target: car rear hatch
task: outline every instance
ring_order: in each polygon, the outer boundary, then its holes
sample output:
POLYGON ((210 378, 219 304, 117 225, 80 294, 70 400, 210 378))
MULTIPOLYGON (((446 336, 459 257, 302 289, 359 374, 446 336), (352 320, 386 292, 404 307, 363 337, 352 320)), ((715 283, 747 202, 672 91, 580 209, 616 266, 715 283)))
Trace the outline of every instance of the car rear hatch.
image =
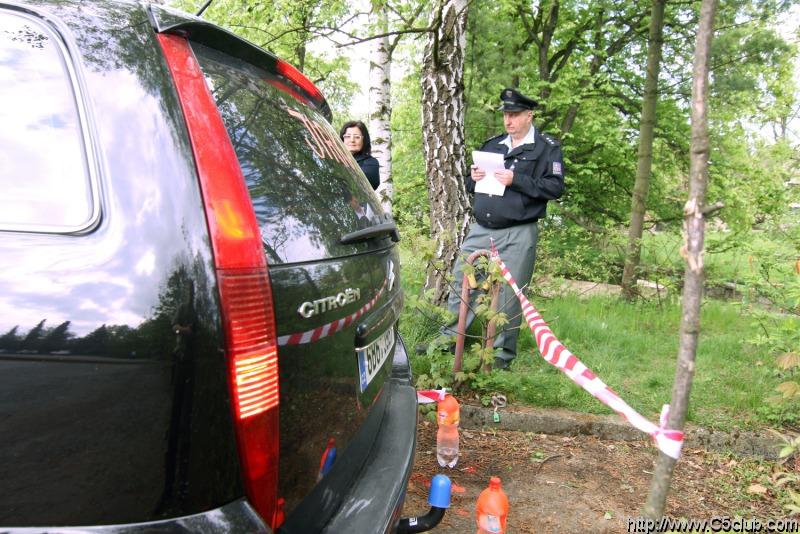
MULTIPOLYGON (((279 494, 284 501, 284 532, 321 531, 346 500, 357 478, 365 478, 364 467, 375 462, 375 440, 386 432, 390 411, 400 409, 392 395, 393 358, 406 357, 395 328, 403 301, 398 277, 397 230, 389 215, 385 214, 365 177, 328 122, 329 110, 317 89, 291 67, 230 36, 197 22, 187 23, 176 19, 168 31, 186 34, 234 148, 250 194, 269 267, 277 331, 280 378, 280 431, 279 494)), ((413 451, 413 427, 397 440, 413 451)), ((404 488, 407 466, 394 473, 399 480, 386 483, 404 488)), ((170 15, 154 7, 161 26, 169 26, 170 15)), ((403 405, 401 410, 415 414, 415 407, 403 405)), ((399 381, 408 389, 406 375, 399 381)))

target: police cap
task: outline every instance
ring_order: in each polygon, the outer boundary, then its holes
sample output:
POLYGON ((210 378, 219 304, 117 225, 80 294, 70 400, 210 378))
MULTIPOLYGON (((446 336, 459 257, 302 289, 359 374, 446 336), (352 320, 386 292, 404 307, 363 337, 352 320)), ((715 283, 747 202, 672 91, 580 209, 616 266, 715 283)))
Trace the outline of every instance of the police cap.
POLYGON ((516 111, 531 110, 537 105, 536 101, 524 95, 518 91, 512 88, 506 88, 501 93, 500 97, 502 102, 502 106, 498 110, 506 112, 507 111, 511 112, 516 111))

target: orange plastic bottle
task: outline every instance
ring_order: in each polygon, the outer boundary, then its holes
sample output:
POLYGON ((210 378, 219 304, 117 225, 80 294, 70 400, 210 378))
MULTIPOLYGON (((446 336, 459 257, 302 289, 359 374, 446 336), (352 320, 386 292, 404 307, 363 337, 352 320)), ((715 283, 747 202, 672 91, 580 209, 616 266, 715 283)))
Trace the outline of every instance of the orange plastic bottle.
POLYGON ((437 418, 439 424, 451 424, 458 425, 460 421, 460 406, 457 400, 450 394, 445 393, 440 399, 437 405, 437 418))
POLYGON ((476 519, 478 527, 477 534, 505 534, 507 517, 509 509, 509 502, 507 497, 501 486, 501 481, 499 477, 491 477, 488 487, 482 491, 478 499, 476 509, 476 519))
POLYGON ((452 468, 457 464, 459 456, 459 440, 458 427, 460 419, 460 407, 458 402, 452 395, 446 394, 443 389, 440 393, 440 399, 437 405, 437 419, 438 423, 437 440, 437 459, 440 466, 446 466, 452 468))

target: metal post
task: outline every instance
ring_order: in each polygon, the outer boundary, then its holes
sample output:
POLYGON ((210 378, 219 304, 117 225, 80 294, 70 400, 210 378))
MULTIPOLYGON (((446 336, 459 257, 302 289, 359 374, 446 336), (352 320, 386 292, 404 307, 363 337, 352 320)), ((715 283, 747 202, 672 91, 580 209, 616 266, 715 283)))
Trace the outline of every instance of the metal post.
MULTIPOLYGON (((461 299, 456 334, 457 334, 454 363, 453 369, 454 373, 460 372, 462 368, 464 347, 466 339, 466 322, 469 311, 469 295, 471 289, 477 289, 478 285, 474 276, 468 276, 464 275, 462 279, 461 299)), ((499 285, 496 280, 492 285, 491 292, 492 298, 490 307, 491 311, 495 311, 497 306, 499 295, 499 285)), ((490 252, 487 250, 477 250, 468 256, 465 262, 471 266, 478 257, 490 257, 490 252)), ((487 328, 487 337, 484 347, 489 348, 492 346, 495 335, 495 327, 494 323, 490 323, 487 328)), ((483 365, 483 370, 487 372, 491 371, 491 363, 483 365)))

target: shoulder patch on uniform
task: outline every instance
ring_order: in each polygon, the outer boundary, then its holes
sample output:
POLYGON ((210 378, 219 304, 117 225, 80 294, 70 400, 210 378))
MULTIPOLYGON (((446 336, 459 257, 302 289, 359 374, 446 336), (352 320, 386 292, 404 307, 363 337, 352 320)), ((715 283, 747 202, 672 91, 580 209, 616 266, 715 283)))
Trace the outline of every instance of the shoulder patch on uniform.
POLYGON ((561 142, 557 139, 548 134, 542 134, 543 138, 551 145, 555 146, 559 146, 561 142))

